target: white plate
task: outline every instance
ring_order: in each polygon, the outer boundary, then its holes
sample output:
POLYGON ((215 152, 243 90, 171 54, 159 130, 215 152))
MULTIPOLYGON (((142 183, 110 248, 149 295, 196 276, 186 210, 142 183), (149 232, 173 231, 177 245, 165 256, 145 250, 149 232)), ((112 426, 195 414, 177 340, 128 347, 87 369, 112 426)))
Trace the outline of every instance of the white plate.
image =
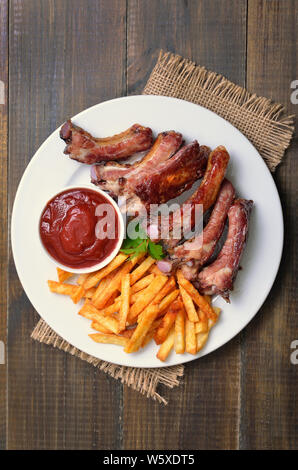
POLYGON ((231 156, 227 175, 234 185, 239 196, 254 200, 248 242, 241 263, 242 268, 239 272, 230 305, 218 297, 214 303, 223 309, 220 319, 212 331, 205 347, 196 357, 188 354, 178 355, 172 352, 164 364, 156 358, 157 347, 152 343, 138 353, 126 354, 120 346, 97 344, 87 336, 92 332, 89 320, 77 315, 78 307, 67 297, 50 293, 47 284, 47 279, 56 279, 56 267, 40 248, 36 225, 43 205, 49 196, 67 186, 89 182, 90 167, 78 163, 63 155, 64 143, 59 137, 59 128, 43 143, 30 162, 19 185, 14 204, 12 219, 12 246, 17 272, 26 293, 34 307, 41 316, 60 336, 79 349, 100 359, 122 365, 140 367, 159 367, 183 363, 210 353, 227 342, 243 329, 254 316, 268 295, 277 273, 281 257, 283 241, 283 222, 281 205, 276 187, 269 171, 255 148, 239 131, 226 121, 203 107, 177 99, 155 96, 131 96, 104 102, 82 112, 73 118, 74 122, 96 136, 108 136, 122 131, 137 122, 152 128, 155 133, 171 129, 181 132, 187 142, 194 139, 213 148, 220 144, 225 145, 231 156))

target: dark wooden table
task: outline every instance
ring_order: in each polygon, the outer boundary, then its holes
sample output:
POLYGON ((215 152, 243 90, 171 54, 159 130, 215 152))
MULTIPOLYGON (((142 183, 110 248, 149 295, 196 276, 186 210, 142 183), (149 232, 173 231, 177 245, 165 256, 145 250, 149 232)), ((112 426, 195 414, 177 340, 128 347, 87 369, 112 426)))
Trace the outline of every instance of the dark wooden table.
POLYGON ((282 200, 285 222, 285 246, 280 270, 271 293, 256 317, 240 335, 217 351, 186 366, 182 386, 169 392, 170 404, 165 408, 127 388, 80 360, 30 340, 30 333, 38 319, 19 282, 12 256, 6 225, 10 225, 11 210, 18 183, 31 157, 46 137, 68 117, 99 102, 124 95, 141 93, 155 62, 160 48, 178 53, 222 74, 251 91, 284 103, 290 113, 297 113, 298 106, 290 103, 291 82, 298 78, 297 51, 298 0, 10 0, 0 0, 0 79, 5 85, 5 103, 0 105, 1 274, 0 295, 1 310, 0 338, 7 346, 5 365, 0 365, 0 448, 21 449, 248 449, 297 448, 298 432, 298 366, 291 363, 291 342, 298 338, 297 295, 296 285, 297 271, 297 135, 274 177, 282 200))

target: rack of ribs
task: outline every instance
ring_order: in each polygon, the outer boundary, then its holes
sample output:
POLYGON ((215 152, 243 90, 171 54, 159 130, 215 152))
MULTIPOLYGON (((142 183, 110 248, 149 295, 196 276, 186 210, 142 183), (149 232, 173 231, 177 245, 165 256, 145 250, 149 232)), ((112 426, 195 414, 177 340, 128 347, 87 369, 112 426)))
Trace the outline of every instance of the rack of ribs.
POLYGON ((149 210, 151 204, 159 204, 164 203, 176 197, 189 188, 198 178, 202 177, 206 167, 209 148, 204 146, 200 147, 196 140, 178 150, 182 143, 182 135, 173 131, 169 131, 159 134, 153 146, 147 155, 140 161, 132 165, 124 165, 117 163, 109 163, 105 165, 94 165, 91 170, 91 181, 102 189, 108 191, 113 197, 120 196, 126 196, 126 211, 132 213, 138 213, 142 209, 149 210))

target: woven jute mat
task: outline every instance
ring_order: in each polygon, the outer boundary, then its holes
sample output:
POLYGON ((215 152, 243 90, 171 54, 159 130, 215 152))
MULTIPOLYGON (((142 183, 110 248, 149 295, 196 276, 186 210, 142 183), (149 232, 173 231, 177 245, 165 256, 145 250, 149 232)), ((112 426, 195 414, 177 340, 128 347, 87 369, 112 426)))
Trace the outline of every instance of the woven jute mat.
MULTIPOLYGON (((227 120, 242 132, 258 150, 272 172, 281 161, 285 151, 289 144, 294 130, 294 117, 285 115, 284 107, 280 104, 273 103, 265 97, 260 97, 231 82, 222 76, 181 57, 161 51, 156 65, 153 70, 144 90, 143 94, 149 94, 170 96, 182 99, 204 106, 227 120)), ((81 351, 71 345, 56 334, 44 321, 40 320, 31 334, 31 338, 69 353, 82 359, 130 387, 151 398, 167 405, 167 400, 158 392, 160 384, 170 388, 178 386, 184 371, 183 365, 156 369, 142 369, 119 366, 100 360, 81 351)))

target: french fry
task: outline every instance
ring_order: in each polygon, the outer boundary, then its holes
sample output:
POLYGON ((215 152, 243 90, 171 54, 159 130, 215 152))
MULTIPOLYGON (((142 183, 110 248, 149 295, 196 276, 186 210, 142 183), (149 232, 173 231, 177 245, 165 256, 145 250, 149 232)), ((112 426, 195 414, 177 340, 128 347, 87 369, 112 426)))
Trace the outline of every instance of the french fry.
POLYGON ((96 290, 94 286, 93 288, 91 288, 84 292, 84 297, 88 299, 91 299, 95 293, 96 290))
POLYGON ((204 333, 208 332, 211 327, 215 324, 217 320, 221 310, 217 307, 213 307, 213 309, 216 314, 216 319, 210 319, 206 318, 204 321, 200 321, 195 324, 195 333, 204 333))
POLYGON ((160 304, 160 303, 168 294, 174 290, 176 286, 176 282, 174 276, 172 276, 169 278, 166 277, 166 282, 162 289, 159 292, 156 297, 153 301, 154 304, 160 304))
POLYGON ((164 313, 176 298, 178 297, 179 293, 179 289, 176 289, 170 293, 160 302, 159 307, 159 316, 163 315, 164 313))
POLYGON ((83 298, 85 290, 84 289, 82 285, 81 286, 77 286, 75 291, 71 294, 71 298, 75 304, 77 303, 83 298))
POLYGON ((161 322, 161 319, 156 319, 152 324, 141 345, 142 348, 144 348, 153 338, 157 328, 158 328, 161 322))
POLYGON ((211 329, 215 324, 217 321, 221 310, 217 307, 213 307, 213 309, 215 313, 215 319, 211 318, 208 319, 208 330, 205 332, 201 332, 196 335, 197 351, 197 352, 201 350, 204 346, 206 343, 209 336, 209 333, 211 329))
POLYGON ((160 275, 164 275, 164 273, 162 273, 159 269, 155 263, 149 270, 149 272, 160 276, 160 275))
POLYGON ((164 342, 162 343, 158 352, 156 356, 159 360, 164 361, 166 360, 174 345, 175 335, 175 330, 174 326, 173 326, 164 342))
POLYGON ((115 276, 109 281, 108 288, 101 291, 94 301, 94 305, 99 309, 104 307, 106 303, 109 299, 114 293, 116 291, 120 290, 122 276, 130 272, 137 263, 144 255, 142 254, 137 256, 131 260, 126 261, 122 267, 120 267, 115 276))
POLYGON ((155 261, 152 257, 148 256, 131 274, 131 285, 135 284, 138 280, 142 278, 142 277, 155 262, 155 261))
POLYGON ((141 343, 141 348, 144 348, 153 338, 154 334, 154 330, 149 330, 144 339, 143 340, 142 345, 141 343))
POLYGON ((129 339, 123 336, 119 336, 114 334, 100 334, 97 333, 93 334, 89 334, 89 337, 93 340, 98 343, 112 344, 119 345, 124 347, 128 345, 129 339))
POLYGON ((174 324, 175 322, 177 312, 175 304, 175 302, 174 301, 165 315, 161 320, 161 323, 156 332, 155 331, 154 339, 157 345, 162 344, 165 340, 170 330, 174 324))
MULTIPOLYGON (((96 305, 96 302, 98 298, 105 295, 107 286, 110 284, 114 277, 115 276, 114 273, 111 273, 108 275, 100 281, 92 298, 92 302, 96 305)), ((102 309, 105 305, 107 301, 101 305, 101 307, 102 309)))
MULTIPOLYGON (((160 303, 166 296, 166 295, 174 289, 176 285, 175 279, 172 275, 172 277, 168 278, 164 286, 163 287, 154 298, 150 303, 149 305, 155 305, 160 304, 160 303)), ((140 315, 140 317, 144 314, 144 310, 140 315)))
POLYGON ((185 309, 189 320, 192 322, 198 322, 199 318, 194 305, 193 301, 191 297, 185 289, 179 283, 179 286, 180 292, 185 309))
POLYGON ((129 256, 122 253, 119 253, 108 265, 98 271, 94 273, 88 278, 84 284, 84 289, 88 289, 94 286, 105 277, 124 263, 128 257, 129 256))
POLYGON ((216 315, 211 306, 205 298, 201 295, 199 293, 191 283, 191 282, 186 279, 183 275, 183 274, 180 269, 177 273, 178 283, 184 287, 184 288, 192 298, 199 308, 206 314, 208 318, 216 319, 216 315))
POLYGON ((200 321, 196 323, 195 324, 195 333, 203 333, 207 332, 209 328, 208 327, 208 318, 207 321, 200 321))
POLYGON ((121 332, 121 336, 123 336, 127 338, 131 338, 131 337, 133 334, 136 328, 137 327, 133 328, 127 329, 121 332))
POLYGON ((175 336, 174 347, 175 351, 177 354, 181 354, 185 352, 185 315, 183 306, 182 302, 179 297, 177 301, 178 302, 180 303, 180 307, 178 311, 177 312, 175 320, 175 336))
POLYGON ((198 353, 202 348, 203 348, 207 341, 209 335, 209 331, 205 333, 198 333, 196 336, 196 347, 198 353))
POLYGON ((115 303, 115 301, 118 296, 118 292, 114 292, 107 302, 106 303, 104 308, 107 308, 115 303))
POLYGON ((140 347, 146 335, 155 319, 157 315, 159 310, 157 305, 152 305, 148 307, 148 308, 146 313, 138 324, 133 334, 125 348, 125 352, 129 353, 137 351, 140 347))
POLYGON ((57 274, 59 282, 63 283, 64 282, 72 276, 73 276, 73 273, 66 271, 58 267, 55 269, 57 270, 57 274))
POLYGON ((123 330, 125 330, 127 317, 129 312, 130 304, 130 275, 129 273, 125 275, 124 275, 121 282, 121 299, 119 315, 119 332, 123 330))
POLYGON ((93 275, 88 273, 87 273, 83 273, 79 275, 76 281, 77 284, 81 286, 82 285, 85 283, 89 276, 93 275))
POLYGON ((85 302, 78 313, 91 321, 91 327, 98 333, 88 335, 96 342, 122 345, 127 353, 135 352, 144 347, 153 339, 160 347, 156 357, 165 362, 172 348, 179 354, 186 352, 194 355, 203 348, 208 339, 210 331, 217 321, 220 311, 218 307, 211 306, 211 296, 201 295, 195 288, 184 276, 180 269, 175 276, 167 277, 160 271, 152 257, 141 254, 131 259, 121 252, 110 264, 95 273, 86 273, 79 275, 76 281, 76 285, 64 283, 68 278, 74 274, 57 268, 59 282, 48 280, 48 287, 53 292, 70 296, 75 303, 84 298, 85 302))
POLYGON ((106 328, 98 322, 94 321, 92 321, 91 326, 91 328, 95 329, 95 330, 105 334, 110 334, 111 332, 110 330, 106 328))
POLYGON ((154 274, 150 274, 136 282, 131 288, 131 293, 133 294, 138 292, 142 290, 148 286, 154 279, 154 274))
POLYGON ((197 324, 191 321, 187 318, 185 324, 185 348, 186 352, 187 352, 194 355, 197 351, 197 343, 196 339, 195 326, 197 324))
POLYGON ((85 302, 84 306, 80 309, 79 314, 89 319, 99 323, 106 328, 112 332, 116 334, 118 331, 118 320, 111 316, 105 316, 90 302, 85 302))
POLYGON ((51 292, 70 296, 76 291, 77 287, 76 285, 63 283, 55 281, 49 280, 47 281, 48 285, 51 291, 51 292))
POLYGON ((150 303, 162 288, 167 281, 167 278, 164 276, 156 276, 152 283, 143 291, 143 295, 132 305, 129 315, 128 320, 131 324, 137 317, 150 303))

